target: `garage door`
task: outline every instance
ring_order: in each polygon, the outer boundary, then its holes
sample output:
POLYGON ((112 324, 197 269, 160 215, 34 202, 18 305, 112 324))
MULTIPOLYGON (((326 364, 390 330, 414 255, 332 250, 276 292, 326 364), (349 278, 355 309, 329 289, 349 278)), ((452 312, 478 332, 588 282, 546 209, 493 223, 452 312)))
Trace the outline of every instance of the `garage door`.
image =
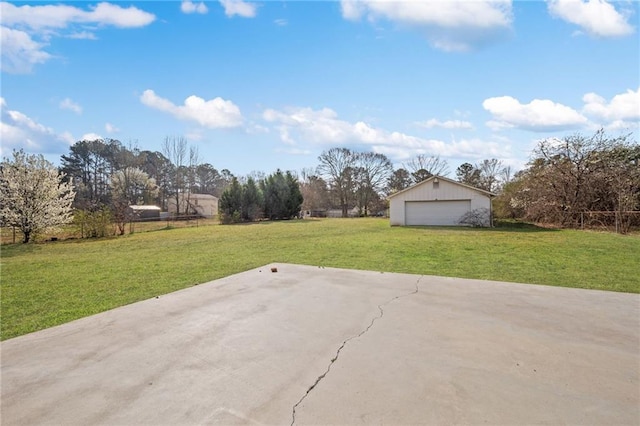
POLYGON ((459 225, 458 221, 462 215, 470 210, 471 200, 453 200, 449 201, 432 201, 410 202, 405 202, 405 225, 429 225, 436 226, 459 225))

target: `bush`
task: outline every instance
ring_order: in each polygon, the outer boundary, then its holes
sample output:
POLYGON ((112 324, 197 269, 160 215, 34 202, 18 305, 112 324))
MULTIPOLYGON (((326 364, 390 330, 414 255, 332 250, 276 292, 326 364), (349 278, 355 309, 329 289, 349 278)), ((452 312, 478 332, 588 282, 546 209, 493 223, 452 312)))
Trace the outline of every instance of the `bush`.
POLYGON ((491 223, 490 218, 490 210, 486 208, 480 208, 469 211, 460 217, 458 223, 475 227, 489 227, 491 223))
POLYGON ((113 235, 112 216, 111 212, 107 207, 95 211, 83 210, 76 210, 74 214, 73 223, 80 234, 81 238, 98 238, 113 235))
POLYGON ((242 218, 240 212, 236 210, 235 210, 230 214, 222 212, 219 216, 221 225, 222 224, 229 224, 238 223, 242 222, 242 218))

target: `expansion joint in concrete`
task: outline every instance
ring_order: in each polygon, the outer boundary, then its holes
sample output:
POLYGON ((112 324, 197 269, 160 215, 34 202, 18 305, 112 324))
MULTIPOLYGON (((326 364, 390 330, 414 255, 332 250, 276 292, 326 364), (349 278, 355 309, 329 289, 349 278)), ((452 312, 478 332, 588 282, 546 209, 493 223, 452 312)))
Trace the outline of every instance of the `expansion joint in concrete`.
POLYGON ((291 426, 294 426, 296 419, 296 409, 306 398, 310 393, 327 375, 330 371, 332 366, 337 360, 342 350, 346 345, 347 343, 364 335, 370 330, 376 321, 384 316, 384 306, 398 299, 412 295, 419 292, 419 283, 423 276, 420 276, 416 281, 415 286, 415 290, 409 293, 396 296, 383 303, 378 305, 379 315, 373 318, 367 327, 358 334, 350 337, 342 342, 342 343, 337 350, 335 356, 330 361, 327 368, 324 373, 317 377, 314 383, 307 389, 305 393, 292 408, 292 419, 291 426))

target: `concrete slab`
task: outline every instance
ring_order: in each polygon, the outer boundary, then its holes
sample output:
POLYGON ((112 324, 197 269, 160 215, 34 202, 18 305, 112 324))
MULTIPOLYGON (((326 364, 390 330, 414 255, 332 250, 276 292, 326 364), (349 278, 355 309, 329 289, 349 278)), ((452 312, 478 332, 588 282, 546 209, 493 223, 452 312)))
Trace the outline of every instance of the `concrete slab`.
POLYGON ((1 415, 2 425, 66 424, 382 424, 640 424, 640 295, 400 274, 392 274, 280 264, 267 266, 17 338, 1 342, 1 415))

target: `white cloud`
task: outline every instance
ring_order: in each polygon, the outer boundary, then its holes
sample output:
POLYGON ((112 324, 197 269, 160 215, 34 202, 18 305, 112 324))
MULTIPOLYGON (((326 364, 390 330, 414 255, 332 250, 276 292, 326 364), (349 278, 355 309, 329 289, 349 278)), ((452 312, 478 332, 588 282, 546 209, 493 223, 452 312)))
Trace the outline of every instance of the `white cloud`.
POLYGON ((40 5, 32 6, 28 5, 16 6, 7 2, 1 2, 0 7, 4 26, 24 26, 35 30, 39 30, 55 28, 60 29, 76 23, 87 24, 96 24, 104 26, 113 26, 121 28, 132 28, 146 26, 155 20, 155 15, 141 10, 133 6, 125 8, 105 2, 101 2, 94 6, 89 6, 89 10, 85 10, 69 5, 40 5))
POLYGON ((383 19, 400 24, 414 27, 425 33, 431 45, 436 48, 447 51, 466 51, 485 44, 492 42, 510 32, 512 20, 511 0, 477 0, 473 1, 463 0, 439 1, 389 1, 367 0, 341 0, 342 17, 351 20, 357 20, 365 17, 371 22, 383 19))
POLYGON ((372 126, 367 123, 360 121, 353 123, 340 119, 335 111, 329 108, 316 110, 309 108, 292 108, 284 111, 268 109, 263 112, 263 119, 273 124, 278 131, 283 142, 290 146, 308 143, 319 145, 338 146, 361 145, 376 152, 382 153, 400 161, 411 157, 417 154, 437 155, 445 157, 484 158, 491 156, 496 157, 505 153, 505 145, 477 140, 466 140, 447 142, 434 139, 426 139, 395 131, 390 131, 372 126))
POLYGON ((585 105, 583 109, 583 113, 606 121, 619 121, 640 120, 640 88, 636 91, 628 90, 624 93, 616 95, 608 102, 602 97, 594 93, 588 93, 582 98, 585 105))
POLYGON ((615 131, 630 132, 640 128, 640 121, 631 121, 619 120, 615 120, 601 127, 608 131, 615 131))
POLYGON ((107 122, 105 125, 105 131, 109 134, 116 133, 120 131, 121 130, 112 124, 107 122))
POLYGON ((513 97, 507 96, 487 98, 483 103, 483 107, 493 115, 494 119, 486 123, 489 127, 495 130, 503 128, 518 128, 533 131, 545 132, 550 131, 575 129, 584 126, 588 120, 578 112, 567 106, 548 100, 535 99, 527 104, 523 104, 513 97))
POLYGON ((70 132, 66 131, 59 135, 59 139, 65 142, 70 146, 74 144, 76 141, 72 134, 70 132))
POLYGON ((252 122, 246 126, 245 131, 249 134, 265 134, 270 133, 270 129, 268 127, 252 122))
POLYGON ((80 140, 87 141, 92 141, 102 139, 104 138, 101 135, 91 132, 83 135, 80 139, 80 140))
POLYGON ((141 10, 133 6, 123 7, 105 2, 92 6, 85 10, 74 6, 57 4, 53 5, 25 5, 19 6, 6 2, 0 2, 0 16, 2 16, 1 40, 2 46, 2 71, 16 73, 27 73, 32 71, 34 65, 44 63, 53 56, 44 50, 52 37, 63 37, 79 39, 95 39, 95 35, 84 28, 78 31, 78 26, 89 24, 98 27, 111 26, 119 28, 132 28, 146 26, 155 20, 155 15, 141 10))
POLYGON ((59 108, 69 110, 74 112, 77 114, 81 114, 83 110, 81 106, 69 98, 64 98, 59 104, 59 108))
POLYGON ((467 121, 457 120, 452 120, 440 121, 436 119, 430 119, 424 122, 417 122, 416 124, 422 127, 429 128, 457 129, 464 129, 469 130, 473 129, 473 124, 467 121))
POLYGON ((57 134, 55 130, 40 123, 20 111, 7 109, 7 104, 4 98, 0 98, 1 113, 0 118, 0 137, 2 144, 0 154, 4 156, 8 154, 12 149, 23 149, 28 152, 47 154, 59 154, 67 149, 72 142, 68 132, 57 134))
POLYGON ((44 63, 53 56, 43 50, 44 44, 34 41, 29 34, 23 31, 0 26, 1 62, 0 66, 2 71, 10 73, 30 73, 34 65, 44 63))
POLYGON ((274 23, 278 26, 286 26, 288 25, 288 21, 289 20, 280 18, 281 19, 278 19, 274 20, 274 23))
POLYGON ((242 0, 219 0, 225 11, 225 13, 229 18, 236 15, 247 18, 252 18, 256 16, 257 10, 257 5, 253 3, 249 3, 242 0))
POLYGON ((604 0, 548 0, 548 10, 551 15, 577 25, 589 34, 593 36, 602 37, 618 37, 632 34, 634 30, 633 26, 628 22, 629 17, 623 13, 618 11, 613 4, 604 0))
POLYGON ((74 32, 67 35, 66 37, 71 39, 86 40, 97 40, 97 38, 95 34, 91 32, 87 31, 77 31, 79 32, 74 32))
POLYGON ((194 13, 205 14, 209 11, 204 1, 197 4, 190 0, 183 0, 181 4, 181 11, 186 14, 190 14, 194 13))
POLYGON ((243 119, 239 107, 235 105, 232 101, 225 100, 219 97, 206 101, 203 98, 193 95, 185 99, 184 105, 179 106, 175 105, 170 101, 156 95, 153 90, 145 90, 140 98, 141 102, 146 105, 155 109, 166 112, 181 120, 193 121, 204 127, 213 128, 228 128, 242 126, 243 119))

